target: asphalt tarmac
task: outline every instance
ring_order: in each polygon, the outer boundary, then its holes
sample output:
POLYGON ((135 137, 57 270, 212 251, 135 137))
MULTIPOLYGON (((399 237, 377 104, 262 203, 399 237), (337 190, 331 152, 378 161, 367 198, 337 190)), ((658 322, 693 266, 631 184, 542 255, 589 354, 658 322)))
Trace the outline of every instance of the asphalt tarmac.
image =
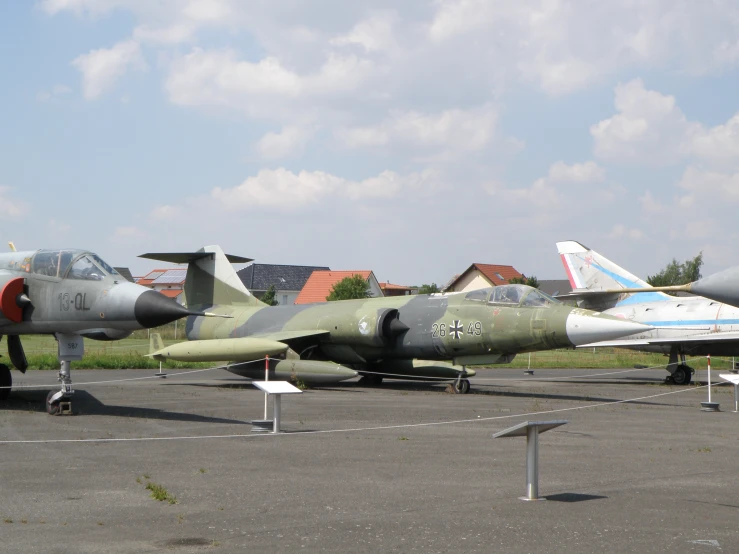
MULTIPOLYGON (((254 434, 249 420, 263 418, 264 396, 246 381, 219 370, 161 379, 109 382, 152 375, 150 371, 75 371, 74 416, 48 416, 43 405, 47 390, 19 388, 0 412, 0 549, 2 553, 237 552, 571 552, 739 552, 739 414, 735 413, 731 386, 714 387, 711 398, 721 403, 721 413, 702 413, 699 402, 706 400, 707 388, 665 386, 663 369, 607 374, 609 370, 536 370, 532 377, 517 369, 480 370, 469 395, 449 394, 444 386, 391 381, 375 389, 350 383, 282 398, 282 435, 254 434), (492 434, 524 421, 541 421, 564 418, 570 423, 540 436, 539 492, 547 501, 525 502, 525 438, 492 438, 492 434), (175 502, 154 500, 147 484, 175 502)), ((55 385, 55 373, 37 371, 22 375, 14 372, 15 386, 55 385)))

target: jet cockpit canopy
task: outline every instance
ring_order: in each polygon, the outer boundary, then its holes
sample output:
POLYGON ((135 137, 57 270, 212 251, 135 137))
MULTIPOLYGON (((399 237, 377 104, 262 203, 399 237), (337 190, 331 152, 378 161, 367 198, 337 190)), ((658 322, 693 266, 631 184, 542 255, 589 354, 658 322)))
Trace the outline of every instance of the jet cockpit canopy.
POLYGON ((98 281, 103 279, 107 276, 119 277, 118 272, 98 256, 92 252, 74 249, 63 249, 59 250, 38 250, 30 255, 26 254, 19 260, 10 259, 7 268, 50 277, 98 281))
POLYGON ((510 284, 471 291, 465 296, 465 300, 473 302, 486 302, 490 305, 534 307, 546 307, 561 304, 561 302, 534 288, 526 285, 518 284, 510 284))

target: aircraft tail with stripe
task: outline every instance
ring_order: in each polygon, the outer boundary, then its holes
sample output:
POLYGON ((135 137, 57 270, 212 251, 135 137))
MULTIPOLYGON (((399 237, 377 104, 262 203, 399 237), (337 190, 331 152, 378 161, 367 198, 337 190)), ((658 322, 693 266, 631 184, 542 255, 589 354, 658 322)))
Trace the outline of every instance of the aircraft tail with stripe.
POLYGON ((661 292, 635 293, 618 293, 619 289, 651 288, 648 283, 589 248, 575 241, 557 242, 558 251, 573 290, 567 297, 578 301, 581 307, 591 309, 602 310, 631 303, 661 302, 672 298, 661 292))

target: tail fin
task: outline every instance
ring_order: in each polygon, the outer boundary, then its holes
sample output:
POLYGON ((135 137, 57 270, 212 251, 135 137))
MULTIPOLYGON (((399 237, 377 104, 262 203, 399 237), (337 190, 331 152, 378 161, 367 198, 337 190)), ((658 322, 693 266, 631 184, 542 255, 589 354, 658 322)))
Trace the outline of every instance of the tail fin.
MULTIPOLYGON (((575 241, 557 242, 558 251, 574 293, 588 291, 597 292, 628 288, 650 288, 649 284, 591 249, 575 241)), ((650 302, 663 301, 671 297, 661 292, 636 294, 630 293, 625 293, 618 295, 609 295, 610 299, 608 307, 638 302, 650 302)), ((602 297, 599 302, 601 310, 606 297, 602 297)))
POLYGON ((184 292, 186 306, 191 309, 203 309, 216 305, 223 305, 236 304, 258 306, 266 305, 253 296, 243 284, 232 267, 231 263, 247 263, 253 259, 225 254, 219 246, 214 245, 204 247, 196 252, 186 253, 147 253, 139 257, 174 263, 188 263, 184 292))
POLYGON ((150 341, 149 354, 156 352, 164 348, 163 341, 159 333, 150 333, 150 341))

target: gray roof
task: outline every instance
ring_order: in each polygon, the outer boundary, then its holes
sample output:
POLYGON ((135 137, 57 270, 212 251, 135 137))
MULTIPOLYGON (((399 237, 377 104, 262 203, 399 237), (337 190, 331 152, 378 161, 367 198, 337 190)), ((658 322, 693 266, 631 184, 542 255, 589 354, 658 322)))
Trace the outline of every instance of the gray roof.
POLYGON ((114 267, 115 270, 123 277, 128 281, 132 282, 136 282, 135 281, 128 267, 114 267))
POLYGON ((277 291, 300 291, 314 270, 329 270, 329 267, 262 264, 254 263, 238 271, 237 274, 247 289, 258 291, 267 290, 270 285, 274 285, 277 291))
POLYGON ((565 279, 563 280, 539 280, 539 289, 543 292, 551 296, 570 293, 572 290, 569 280, 565 279))
POLYGON ((183 284, 186 278, 187 269, 170 269, 160 275, 152 281, 151 285, 158 284, 183 284))

